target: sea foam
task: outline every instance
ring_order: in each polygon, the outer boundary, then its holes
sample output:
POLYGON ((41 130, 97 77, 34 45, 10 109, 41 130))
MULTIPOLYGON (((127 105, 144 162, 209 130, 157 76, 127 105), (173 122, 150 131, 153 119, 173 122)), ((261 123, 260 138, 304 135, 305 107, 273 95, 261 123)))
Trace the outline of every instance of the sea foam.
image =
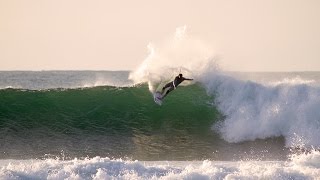
POLYGON ((188 161, 177 162, 173 161, 167 162, 163 161, 145 162, 97 157, 90 159, 79 160, 77 159, 66 161, 52 159, 40 160, 12 160, 8 161, 4 160, 0 162, 0 178, 3 179, 317 179, 320 175, 320 156, 319 152, 313 151, 311 153, 298 155, 293 156, 289 161, 252 161, 230 162, 220 161, 216 162, 207 160, 194 162, 188 161))

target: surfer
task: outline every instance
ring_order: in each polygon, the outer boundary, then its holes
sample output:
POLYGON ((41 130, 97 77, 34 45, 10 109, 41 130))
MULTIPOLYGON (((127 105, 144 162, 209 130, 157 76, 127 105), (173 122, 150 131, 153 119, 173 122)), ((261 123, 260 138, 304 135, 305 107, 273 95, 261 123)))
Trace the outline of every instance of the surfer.
POLYGON ((167 92, 162 96, 161 100, 162 99, 170 92, 175 89, 176 89, 176 88, 179 84, 185 80, 194 80, 192 79, 191 79, 183 77, 184 76, 180 73, 179 75, 175 77, 174 81, 167 83, 162 89, 161 95, 162 94, 165 92, 167 92))

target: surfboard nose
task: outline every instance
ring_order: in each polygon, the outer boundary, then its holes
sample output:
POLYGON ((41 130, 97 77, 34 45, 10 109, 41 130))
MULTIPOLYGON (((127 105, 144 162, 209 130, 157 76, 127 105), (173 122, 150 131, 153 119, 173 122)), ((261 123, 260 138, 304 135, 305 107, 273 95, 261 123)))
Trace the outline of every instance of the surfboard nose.
POLYGON ((157 105, 162 105, 162 97, 163 97, 161 93, 157 91, 158 92, 156 92, 153 94, 155 103, 159 104, 157 105))

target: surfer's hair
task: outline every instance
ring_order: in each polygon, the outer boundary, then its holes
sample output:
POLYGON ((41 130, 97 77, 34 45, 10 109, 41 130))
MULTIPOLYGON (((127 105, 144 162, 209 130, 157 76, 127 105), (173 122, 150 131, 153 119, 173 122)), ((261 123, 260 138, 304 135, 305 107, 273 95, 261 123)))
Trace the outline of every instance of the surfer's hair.
POLYGON ((179 77, 181 78, 183 76, 180 72, 179 77))

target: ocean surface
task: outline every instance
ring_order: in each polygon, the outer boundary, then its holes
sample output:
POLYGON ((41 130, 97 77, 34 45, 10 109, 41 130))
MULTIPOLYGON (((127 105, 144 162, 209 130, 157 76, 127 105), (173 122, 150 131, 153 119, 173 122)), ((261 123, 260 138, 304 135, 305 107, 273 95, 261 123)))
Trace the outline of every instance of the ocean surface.
POLYGON ((194 82, 184 83, 166 97, 160 107, 154 102, 152 93, 174 78, 175 73, 170 74, 169 78, 137 82, 128 71, 0 71, 0 179, 211 179, 320 179, 320 72, 280 72, 256 73, 234 72, 214 72, 210 71, 194 74, 182 69, 188 77, 194 78, 194 82))

